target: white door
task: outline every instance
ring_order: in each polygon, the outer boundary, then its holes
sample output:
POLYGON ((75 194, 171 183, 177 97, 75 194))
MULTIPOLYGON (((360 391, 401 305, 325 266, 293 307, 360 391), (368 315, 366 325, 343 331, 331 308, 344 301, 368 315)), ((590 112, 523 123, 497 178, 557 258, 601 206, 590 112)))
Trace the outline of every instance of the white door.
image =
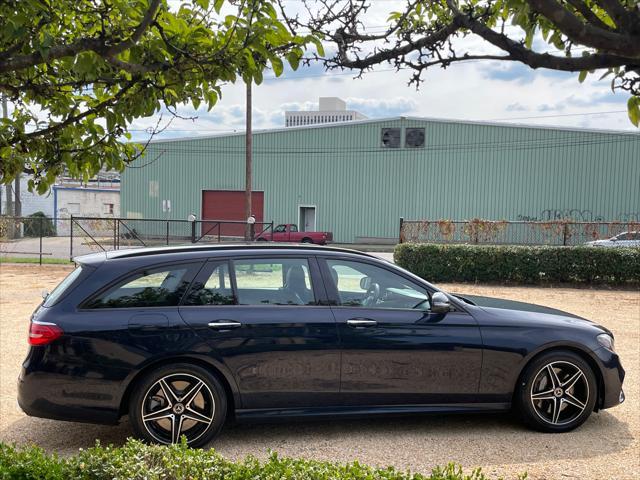
POLYGON ((316 211, 315 207, 307 206, 300 206, 300 220, 299 231, 316 231, 316 211))

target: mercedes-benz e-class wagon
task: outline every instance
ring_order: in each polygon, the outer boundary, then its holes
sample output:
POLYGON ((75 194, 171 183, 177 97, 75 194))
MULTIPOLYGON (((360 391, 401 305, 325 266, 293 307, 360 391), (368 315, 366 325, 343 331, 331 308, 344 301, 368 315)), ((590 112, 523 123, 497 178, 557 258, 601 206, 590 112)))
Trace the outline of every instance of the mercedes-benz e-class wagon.
POLYGON ((44 300, 31 317, 29 340, 31 346, 19 377, 19 405, 29 415, 64 420, 114 424, 127 414, 136 434, 149 442, 174 443, 184 437, 195 447, 210 442, 230 415, 238 420, 350 415, 517 411, 532 428, 548 432, 565 432, 582 424, 593 411, 615 406, 624 400, 622 389, 624 375, 610 331, 587 320, 559 311, 534 305, 480 297, 462 297, 446 293, 422 279, 386 261, 355 251, 316 246, 248 245, 143 249, 94 254, 77 258, 77 268, 44 300))

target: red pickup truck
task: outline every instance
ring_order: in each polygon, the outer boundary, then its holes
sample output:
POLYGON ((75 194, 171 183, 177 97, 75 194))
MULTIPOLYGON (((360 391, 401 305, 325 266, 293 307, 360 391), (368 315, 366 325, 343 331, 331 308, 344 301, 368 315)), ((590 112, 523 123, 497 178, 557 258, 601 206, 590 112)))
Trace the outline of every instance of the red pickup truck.
POLYGON ((287 242, 302 243, 310 243, 323 245, 329 243, 333 240, 333 236, 332 232, 311 232, 309 231, 299 232, 296 224, 281 224, 273 229, 273 233, 267 232, 262 233, 256 240, 261 241, 287 242))

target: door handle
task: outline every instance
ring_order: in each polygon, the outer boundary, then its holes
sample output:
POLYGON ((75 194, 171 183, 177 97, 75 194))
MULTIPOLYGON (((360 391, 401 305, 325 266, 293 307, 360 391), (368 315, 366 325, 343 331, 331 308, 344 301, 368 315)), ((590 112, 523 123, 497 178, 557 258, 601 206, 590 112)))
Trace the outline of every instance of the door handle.
POLYGON ((227 330, 237 328, 242 326, 242 323, 236 321, 228 320, 221 320, 219 321, 213 321, 208 323, 208 327, 217 330, 227 330))
POLYGON ((377 321, 369 319, 361 318, 355 318, 347 320, 347 325, 352 327, 359 328, 368 327, 372 327, 377 325, 377 321))

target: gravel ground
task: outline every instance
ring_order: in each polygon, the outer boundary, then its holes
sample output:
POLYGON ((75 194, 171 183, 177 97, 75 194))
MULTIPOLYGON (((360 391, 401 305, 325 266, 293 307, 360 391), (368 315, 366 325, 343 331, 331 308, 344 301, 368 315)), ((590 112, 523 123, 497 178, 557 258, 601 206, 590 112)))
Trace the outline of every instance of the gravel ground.
MULTIPOLYGON (((593 415, 585 425, 572 433, 556 435, 535 433, 525 429, 509 415, 471 416, 427 416, 412 418, 373 418, 369 420, 332 421, 279 424, 229 426, 212 446, 225 456, 236 459, 251 454, 263 458, 270 449, 286 455, 342 462, 357 460, 369 464, 428 472, 433 466, 454 460, 467 468, 482 467, 484 473, 512 478, 525 471, 534 479, 636 479, 640 473, 640 292, 560 288, 556 289, 462 285, 441 285, 445 289, 462 293, 488 295, 538 303, 565 310, 590 318, 602 317, 601 321, 616 333, 616 345, 627 371, 625 386, 627 401, 621 406, 593 415)), ((2 394, 0 406, 0 440, 22 444, 35 443, 48 450, 66 454, 92 445, 97 438, 104 443, 122 443, 130 432, 127 421, 116 427, 58 422, 26 417, 16 405, 16 379, 27 348, 26 335, 29 315, 39 301, 41 289, 51 289, 69 271, 69 267, 54 266, 6 265, 0 265, 0 386, 2 394)))

